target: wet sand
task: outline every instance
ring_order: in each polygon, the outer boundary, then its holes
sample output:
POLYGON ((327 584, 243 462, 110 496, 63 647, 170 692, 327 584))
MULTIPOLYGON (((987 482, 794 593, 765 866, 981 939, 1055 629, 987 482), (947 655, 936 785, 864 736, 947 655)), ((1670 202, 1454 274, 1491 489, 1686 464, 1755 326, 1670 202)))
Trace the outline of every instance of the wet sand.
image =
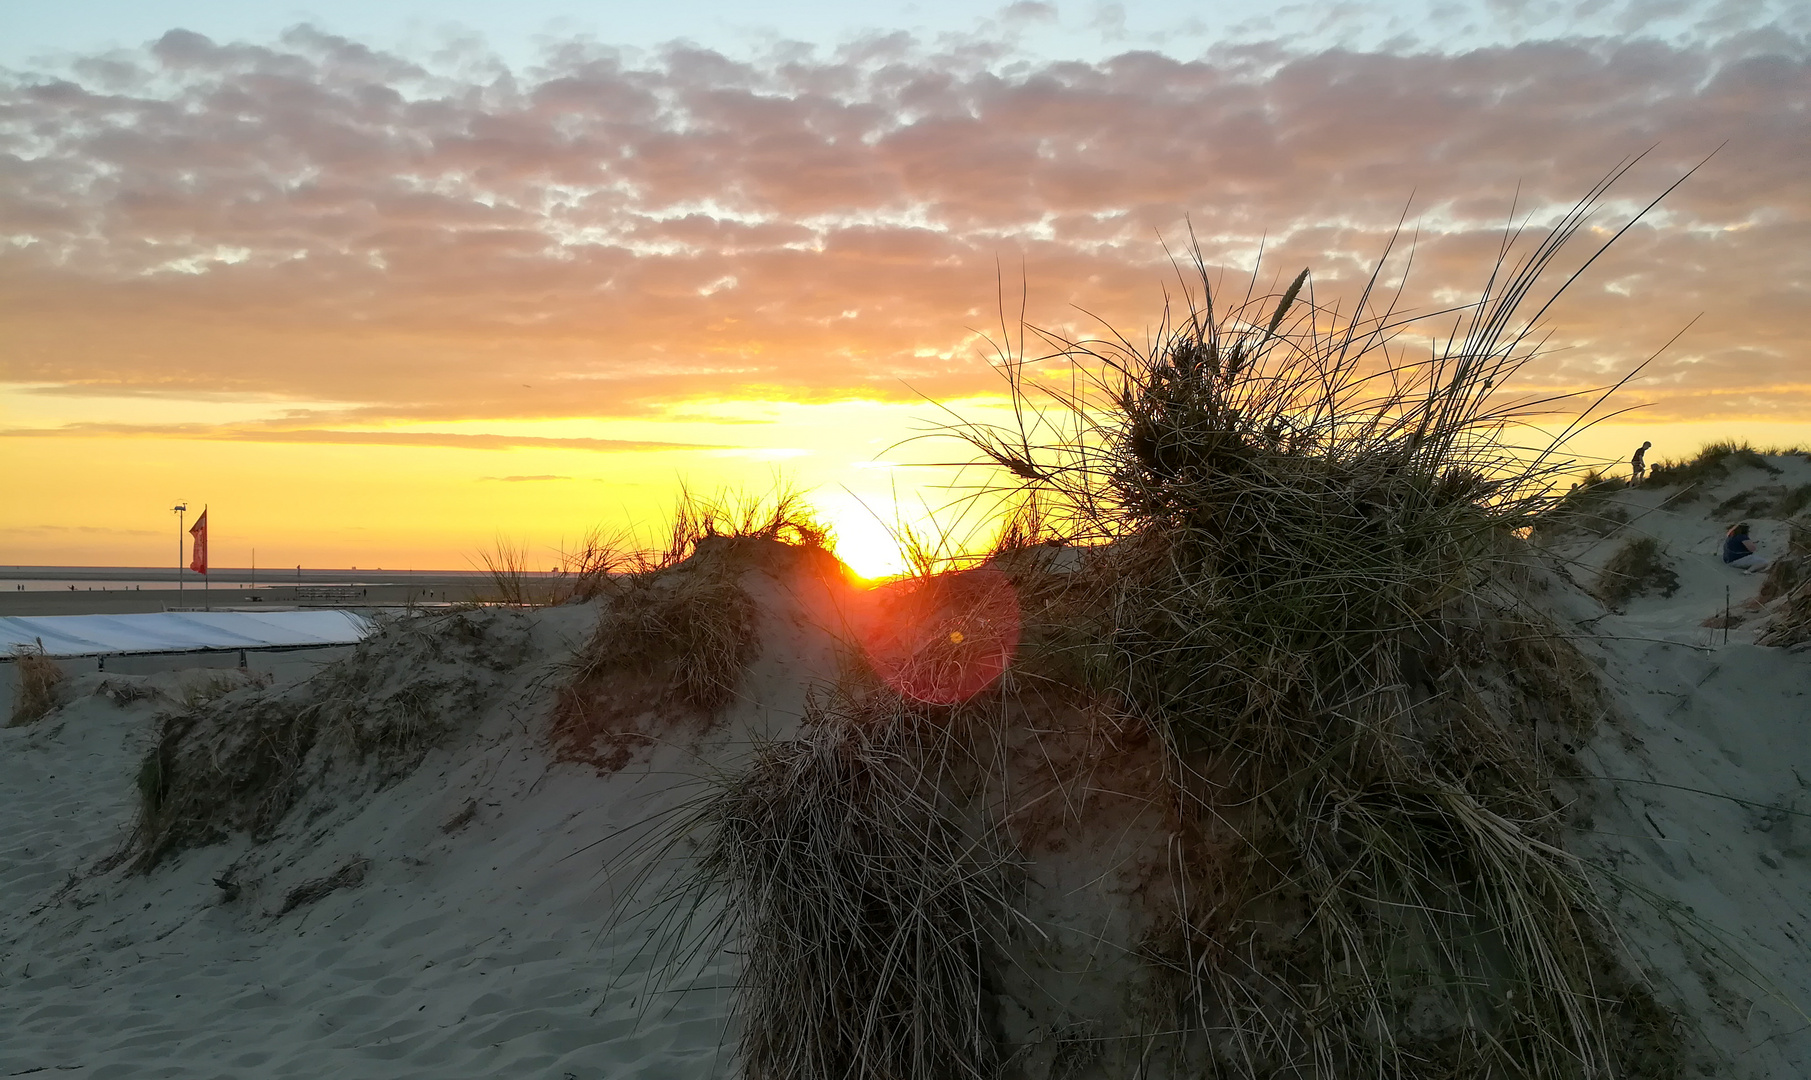
POLYGON ((226 585, 204 591, 199 588, 124 590, 15 590, 0 583, 0 616, 32 616, 158 612, 170 609, 275 609, 279 608, 396 606, 418 603, 466 602, 479 598, 480 588, 470 583, 422 585, 416 584, 384 584, 338 589, 315 586, 250 588, 226 585))

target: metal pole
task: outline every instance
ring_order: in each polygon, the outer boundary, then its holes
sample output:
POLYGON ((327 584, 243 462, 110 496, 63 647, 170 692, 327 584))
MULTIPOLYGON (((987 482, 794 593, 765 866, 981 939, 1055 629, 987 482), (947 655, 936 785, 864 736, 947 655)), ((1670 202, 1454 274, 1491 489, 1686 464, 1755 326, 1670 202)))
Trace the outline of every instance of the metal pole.
POLYGON ((183 576, 184 534, 184 514, 186 510, 186 503, 173 506, 174 512, 178 513, 179 521, 177 538, 178 542, 177 578, 179 590, 178 608, 182 608, 184 580, 183 576))

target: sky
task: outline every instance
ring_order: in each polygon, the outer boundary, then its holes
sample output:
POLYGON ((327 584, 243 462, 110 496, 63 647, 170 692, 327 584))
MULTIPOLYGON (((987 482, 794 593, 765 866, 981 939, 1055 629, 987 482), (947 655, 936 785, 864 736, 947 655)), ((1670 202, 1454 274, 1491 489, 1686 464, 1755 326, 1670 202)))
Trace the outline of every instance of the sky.
POLYGON ((1172 257, 1192 241, 1233 291, 1308 267, 1322 302, 1355 296, 1400 227, 1383 280, 1405 309, 1431 309, 1477 295, 1512 219, 1535 236, 1621 160, 1640 155, 1560 273, 1700 162, 1702 166, 1597 261, 1545 318, 1549 352, 1523 372, 1526 393, 1578 392, 1647 365, 1613 400, 1623 412, 1577 439, 1578 454, 1617 459, 1648 438, 1652 457, 1685 456, 1713 437, 1811 446, 1811 4, 1766 2, 1233 4, 889 4, 809 4, 320 3, 306 6, 76 0, 0 10, 0 564, 162 565, 175 559, 175 502, 208 505, 219 564, 464 568, 501 537, 551 564, 591 528, 657 530, 678 492, 807 487, 859 571, 897 568, 887 529, 945 503, 977 474, 924 464, 964 460, 960 446, 925 436, 943 419, 1001 416, 1001 380, 988 362, 1003 314, 1063 333, 1146 332, 1177 285, 1172 257))

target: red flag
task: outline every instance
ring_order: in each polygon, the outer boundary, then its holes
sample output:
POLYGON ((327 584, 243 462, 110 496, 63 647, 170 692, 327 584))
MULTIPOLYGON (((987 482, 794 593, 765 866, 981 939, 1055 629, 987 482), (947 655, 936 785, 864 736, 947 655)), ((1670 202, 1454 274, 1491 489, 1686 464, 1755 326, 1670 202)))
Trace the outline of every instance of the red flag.
POLYGON ((192 556, 189 569, 199 574, 206 575, 208 571, 208 539, 207 512, 205 508, 203 513, 189 530, 192 537, 192 556))

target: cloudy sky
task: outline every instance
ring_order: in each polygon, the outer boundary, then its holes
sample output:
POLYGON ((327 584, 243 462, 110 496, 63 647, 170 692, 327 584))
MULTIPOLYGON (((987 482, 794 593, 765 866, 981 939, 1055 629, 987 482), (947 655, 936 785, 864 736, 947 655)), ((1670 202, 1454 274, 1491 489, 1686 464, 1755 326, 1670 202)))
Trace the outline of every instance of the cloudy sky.
POLYGON ((935 2, 870 6, 853 22, 842 5, 462 3, 272 5, 79 1, 9 9, 0 43, 0 446, 11 495, 0 504, 6 563, 170 562, 177 498, 215 508, 216 562, 457 567, 499 533, 550 551, 593 525, 656 521, 677 485, 765 487, 777 471, 815 489, 859 565, 882 570, 880 521, 943 474, 887 465, 952 452, 894 445, 937 414, 927 397, 985 415, 999 391, 977 332, 999 324, 1001 287, 1038 324, 1079 333, 1095 315, 1136 336, 1157 317, 1188 231, 1231 282, 1310 267, 1322 301, 1355 292, 1406 211, 1414 255, 1402 302, 1430 306, 1477 293, 1512 212, 1537 233, 1622 159, 1646 152, 1601 213, 1607 231, 1709 155, 1709 161, 1609 252, 1549 315, 1553 352, 1526 373, 1529 391, 1578 389, 1614 379, 1698 319, 1622 396, 1635 410, 1580 443, 1591 454, 1653 437, 1661 457, 1727 434, 1811 445, 1811 5, 1755 2, 1217 5, 1211 20, 1182 5, 1019 3, 976 18, 974 6, 935 2))

